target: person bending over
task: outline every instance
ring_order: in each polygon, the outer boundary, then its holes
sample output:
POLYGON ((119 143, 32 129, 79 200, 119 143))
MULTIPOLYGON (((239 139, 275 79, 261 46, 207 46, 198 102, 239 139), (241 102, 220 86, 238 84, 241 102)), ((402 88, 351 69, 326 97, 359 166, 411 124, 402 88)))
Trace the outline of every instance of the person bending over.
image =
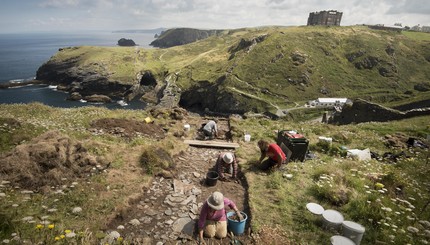
POLYGON ((260 158, 258 163, 260 164, 260 169, 264 170, 268 170, 274 167, 279 168, 280 168, 282 164, 286 163, 286 156, 285 154, 279 146, 275 143, 270 144, 266 141, 265 140, 261 140, 259 141, 258 142, 258 147, 260 148, 261 154, 260 158), (264 158, 269 157, 266 161, 262 162, 264 158))
POLYGON ((220 180, 226 180, 225 174, 223 173, 228 172, 230 175, 231 173, 231 177, 233 180, 237 179, 238 166, 237 161, 233 153, 227 152, 223 152, 219 154, 219 155, 216 162, 216 170, 218 173, 220 180))

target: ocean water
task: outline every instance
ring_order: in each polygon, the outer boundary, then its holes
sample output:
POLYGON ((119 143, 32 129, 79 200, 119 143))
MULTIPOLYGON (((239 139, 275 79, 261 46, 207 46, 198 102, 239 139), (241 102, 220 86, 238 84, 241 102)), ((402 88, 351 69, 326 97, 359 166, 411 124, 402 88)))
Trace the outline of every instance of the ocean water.
MULTIPOLYGON (((155 33, 118 33, 98 31, 96 32, 64 33, 37 33, 15 34, 0 34, 0 83, 12 81, 16 82, 34 79, 37 69, 52 56, 57 52, 59 48, 77 46, 116 46, 119 39, 124 38, 131 39, 141 47, 146 48, 153 48, 148 44, 154 40, 155 33)), ((0 103, 24 103, 37 102, 56 107, 77 107, 89 105, 89 103, 66 100, 68 94, 49 87, 46 85, 33 85, 7 89, 0 89, 0 103)), ((90 105, 103 106, 110 108, 141 109, 145 107, 145 103, 138 101, 132 101, 126 104, 116 101, 119 103, 99 104, 92 104, 90 105)))

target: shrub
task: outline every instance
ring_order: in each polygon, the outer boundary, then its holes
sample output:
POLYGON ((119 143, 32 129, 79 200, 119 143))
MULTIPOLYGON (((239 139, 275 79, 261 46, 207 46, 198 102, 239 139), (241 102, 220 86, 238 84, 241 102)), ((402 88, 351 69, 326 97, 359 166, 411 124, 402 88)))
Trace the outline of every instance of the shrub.
POLYGON ((139 161, 145 173, 152 175, 157 175, 162 173, 163 171, 168 170, 172 170, 174 167, 173 160, 170 155, 167 151, 161 148, 154 149, 150 148, 152 149, 146 149, 142 154, 139 161))

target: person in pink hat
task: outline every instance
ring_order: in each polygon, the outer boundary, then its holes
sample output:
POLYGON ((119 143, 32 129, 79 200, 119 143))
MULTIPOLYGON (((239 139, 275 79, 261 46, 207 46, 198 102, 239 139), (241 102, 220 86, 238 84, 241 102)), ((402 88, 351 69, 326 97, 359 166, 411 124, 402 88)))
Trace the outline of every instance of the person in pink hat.
POLYGON ((219 239, 227 237, 227 220, 225 206, 227 206, 235 211, 240 220, 244 220, 240 212, 233 201, 223 196, 223 194, 217 191, 212 193, 203 205, 201 210, 199 219, 198 223, 199 239, 202 244, 204 244, 204 236, 211 238, 215 237, 219 239))

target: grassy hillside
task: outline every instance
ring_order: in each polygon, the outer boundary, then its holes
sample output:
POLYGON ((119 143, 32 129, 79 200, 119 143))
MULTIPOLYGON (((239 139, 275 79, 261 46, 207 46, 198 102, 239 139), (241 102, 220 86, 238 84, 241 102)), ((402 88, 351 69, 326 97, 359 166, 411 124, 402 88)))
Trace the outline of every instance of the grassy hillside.
POLYGON ((364 26, 338 27, 272 27, 226 30, 206 39, 185 45, 162 49, 148 49, 120 47, 115 48, 83 47, 59 53, 52 58, 58 61, 74 58, 78 60, 79 69, 99 69, 109 76, 128 83, 136 83, 136 74, 149 69, 159 81, 163 81, 168 74, 177 74, 177 84, 184 92, 190 88, 197 89, 203 81, 213 83, 226 74, 226 79, 220 84, 216 84, 220 91, 228 91, 237 102, 246 104, 255 103, 260 110, 268 106, 274 108, 288 108, 290 102, 302 102, 319 97, 337 97, 360 98, 384 104, 401 104, 403 100, 407 101, 429 96, 429 90, 417 90, 417 86, 428 87, 430 83, 430 35, 422 33, 408 32, 401 33, 368 29, 364 26), (245 47, 240 47, 240 43, 251 43, 260 37, 266 38, 245 47))
MULTIPOLYGON (((365 123, 357 125, 336 126, 301 120, 298 114, 294 121, 231 118, 233 141, 241 144, 236 153, 240 160, 241 170, 247 178, 249 204, 252 217, 251 224, 254 235, 267 244, 325 244, 334 233, 321 228, 321 217, 310 214, 304 206, 310 202, 320 203, 325 209, 335 209, 342 213, 346 219, 361 223, 366 229, 362 244, 388 243, 393 244, 425 244, 429 242, 428 234, 430 218, 429 205, 429 149, 407 148, 405 142, 410 136, 422 140, 430 133, 429 117, 420 117, 406 120, 383 123, 365 123), (317 157, 311 161, 289 163, 284 171, 264 173, 256 170, 255 164, 260 155, 256 144, 259 139, 266 139, 273 142, 279 129, 293 129, 305 135, 310 141, 310 149, 317 157), (399 158, 396 162, 371 160, 362 162, 345 157, 345 148, 368 149, 381 155, 386 152, 396 154, 404 151, 407 157, 399 158), (333 144, 320 144, 318 136, 333 137, 333 144), (244 132, 251 134, 251 142, 243 142, 244 132), (292 173, 292 179, 283 178, 284 173, 292 173)), ((22 105, 0 105, 0 150, 3 158, 16 147, 25 145, 34 138, 48 131, 56 130, 66 139, 75 140, 92 155, 110 160, 111 166, 105 171, 77 179, 71 178, 61 178, 60 172, 55 175, 62 183, 30 193, 10 185, 0 179, 0 241, 7 240, 12 244, 32 243, 59 244, 97 244, 106 236, 105 226, 111 217, 117 217, 135 200, 136 196, 151 185, 152 175, 141 170, 140 156, 145 152, 161 147, 173 155, 187 148, 182 139, 191 139, 202 119, 187 115, 181 120, 173 120, 166 111, 155 118, 147 111, 135 110, 110 110, 94 107, 67 109, 52 108, 39 104, 22 105), (111 118, 133 120, 142 122, 148 116, 155 120, 154 125, 160 125, 167 130, 166 137, 157 139, 143 135, 132 137, 121 137, 117 130, 103 133, 90 129, 92 121, 104 118, 111 118), (191 132, 180 138, 176 132, 182 131, 184 123, 192 124, 191 132), (82 207, 82 212, 71 211, 76 207, 82 207)), ((120 238, 115 244, 128 244, 120 238)))

